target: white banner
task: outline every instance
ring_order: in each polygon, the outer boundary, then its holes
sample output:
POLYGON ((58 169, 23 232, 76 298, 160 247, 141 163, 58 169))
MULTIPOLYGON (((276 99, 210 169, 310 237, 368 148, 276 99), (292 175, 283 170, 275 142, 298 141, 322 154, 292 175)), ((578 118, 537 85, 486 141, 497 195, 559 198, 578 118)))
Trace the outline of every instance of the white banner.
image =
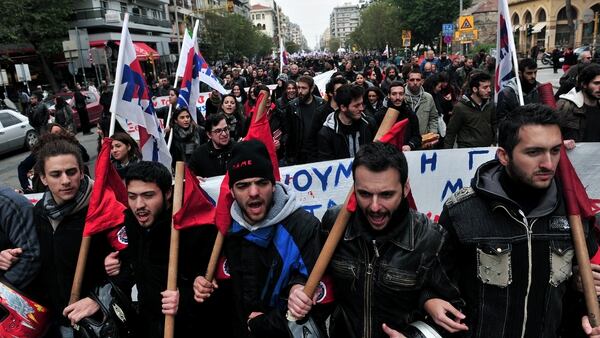
MULTIPOLYGON (((409 178, 413 194, 418 210, 436 221, 442 209, 443 203, 452 193, 465 186, 469 186, 477 168, 495 157, 496 148, 478 148, 420 151, 406 152, 409 169, 409 178)), ((352 184, 351 159, 343 159, 281 168, 281 175, 283 182, 296 192, 300 204, 320 219, 328 208, 343 202, 352 184)), ((590 197, 600 199, 600 159, 597 155, 600 151, 600 143, 581 143, 573 150, 569 152, 569 156, 590 197)), ((215 202, 218 198, 220 185, 223 176, 208 178, 208 180, 201 185, 215 202)), ((34 202, 41 198, 41 194, 32 194, 27 197, 34 202)))

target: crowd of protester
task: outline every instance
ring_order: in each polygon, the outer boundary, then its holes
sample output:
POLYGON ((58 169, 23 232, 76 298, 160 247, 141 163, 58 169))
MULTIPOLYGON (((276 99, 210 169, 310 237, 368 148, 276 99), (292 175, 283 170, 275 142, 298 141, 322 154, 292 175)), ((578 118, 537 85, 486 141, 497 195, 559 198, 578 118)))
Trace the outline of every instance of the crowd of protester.
MULTIPOLYGON (((93 236, 78 302, 68 301, 94 181, 85 165, 90 157, 77 140, 66 108, 54 124, 48 124, 48 112, 38 105, 41 93, 34 94, 27 109, 32 124, 42 135, 40 143, 18 167, 22 191, 43 193, 42 199, 33 207, 9 189, 0 189, 1 241, 0 270, 7 281, 49 309, 52 322, 45 337, 86 337, 114 316, 103 307, 102 292, 109 285, 112 297, 129 304, 132 286, 137 288, 137 307, 120 311, 131 320, 114 328, 128 337, 162 337, 165 315, 175 315, 175 337, 289 337, 291 329, 285 314, 306 319, 322 337, 434 337, 456 334, 460 337, 561 337, 600 336, 600 329, 592 329, 582 307, 581 282, 578 273, 573 273, 573 246, 561 191, 554 177, 563 145, 570 150, 579 142, 600 142, 600 66, 583 57, 574 72, 566 73, 556 112, 543 104, 535 59, 521 59, 517 79, 496 93, 494 87, 495 59, 481 50, 473 58, 428 52, 405 60, 394 55, 384 59, 354 54, 297 58, 280 73, 278 64, 271 60, 222 66, 217 72, 230 93, 223 95, 213 90, 206 101, 206 114, 192 114, 187 107, 177 107, 178 88, 171 88, 168 76, 150 82, 153 97, 168 97, 169 104, 156 112, 172 135, 171 154, 174 162, 183 160, 200 180, 228 173, 233 204, 229 213, 233 222, 224 242, 228 279, 208 281, 204 276, 217 232, 215 227, 194 227, 181 231, 177 291, 166 291, 172 208, 172 169, 143 158, 137 142, 121 129, 112 135, 111 160, 127 189, 128 203, 123 225, 128 248, 115 252, 103 236, 93 236), (261 93, 267 91, 266 113, 280 167, 351 157, 357 210, 349 219, 348 226, 328 268, 335 290, 335 302, 317 305, 302 289, 341 207, 330 208, 321 220, 303 209, 293 191, 275 179, 271 160, 264 143, 245 140, 261 93), (408 166, 403 152, 425 149, 488 147, 498 145, 497 158, 480 166, 472 183, 449 197, 437 224, 409 206, 408 166), (398 111, 397 121, 408 120, 402 149, 372 141, 388 112, 398 111), (335 71, 324 88, 316 88, 314 76, 329 70, 335 71)), ((105 109, 98 124, 98 134, 108 135, 110 89, 102 85, 101 102, 105 109)), ((600 261, 592 222, 584 222, 590 256, 600 261)), ((83 133, 90 132, 84 120, 83 133)), ((65 105, 58 99, 57 110, 65 105)))

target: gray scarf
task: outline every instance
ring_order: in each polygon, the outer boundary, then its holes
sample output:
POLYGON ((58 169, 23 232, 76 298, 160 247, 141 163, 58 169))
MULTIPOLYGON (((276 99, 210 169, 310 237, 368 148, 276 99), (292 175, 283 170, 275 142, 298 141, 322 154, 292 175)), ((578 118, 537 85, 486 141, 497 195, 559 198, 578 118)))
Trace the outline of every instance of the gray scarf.
POLYGON ((66 216, 70 215, 88 205, 92 190, 93 182, 88 176, 84 176, 84 178, 81 182, 80 186, 74 198, 60 205, 57 204, 53 197, 52 193, 48 190, 45 192, 41 201, 44 210, 54 230, 56 230, 58 225, 66 216))
POLYGON ((296 199, 296 196, 293 192, 289 191, 287 187, 279 182, 276 182, 275 191, 273 194, 273 199, 271 207, 263 220, 253 225, 248 224, 243 215, 243 211, 235 201, 231 207, 231 216, 236 221, 244 228, 250 231, 253 231, 262 228, 279 224, 283 220, 300 207, 296 199))
POLYGON ((417 94, 413 94, 407 86, 406 89, 405 95, 406 99, 405 101, 410 105, 412 112, 416 112, 421 102, 421 101, 424 91, 423 87, 421 86, 419 91, 417 94))

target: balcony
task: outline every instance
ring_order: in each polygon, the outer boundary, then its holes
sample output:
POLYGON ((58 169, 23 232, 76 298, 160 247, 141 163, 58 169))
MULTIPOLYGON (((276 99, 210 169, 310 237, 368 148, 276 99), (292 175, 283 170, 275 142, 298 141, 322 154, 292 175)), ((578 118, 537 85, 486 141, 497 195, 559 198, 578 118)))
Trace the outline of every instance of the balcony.
MULTIPOLYGON (((117 15, 120 17, 121 22, 124 18, 124 13, 122 12, 111 10, 107 10, 100 8, 91 8, 93 9, 76 10, 72 17, 72 21, 88 20, 101 21, 104 23, 114 23, 117 15)), ((130 13, 130 22, 150 26, 167 28, 171 28, 170 22, 166 20, 151 18, 146 16, 142 16, 138 14, 130 13)))

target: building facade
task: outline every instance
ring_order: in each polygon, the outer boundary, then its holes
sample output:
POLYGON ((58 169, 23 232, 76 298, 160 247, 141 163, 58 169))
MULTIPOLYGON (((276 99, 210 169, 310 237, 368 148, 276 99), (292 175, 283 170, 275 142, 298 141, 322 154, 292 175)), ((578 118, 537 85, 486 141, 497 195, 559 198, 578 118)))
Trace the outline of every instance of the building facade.
POLYGON ((259 30, 268 36, 272 38, 276 37, 278 29, 277 15, 274 8, 260 4, 256 4, 251 6, 250 14, 250 18, 254 26, 259 30))
MULTIPOLYGON (((569 30, 565 2, 561 0, 541 0, 533 1, 519 0, 509 1, 509 8, 515 36, 515 43, 520 52, 527 52, 534 44, 551 50, 555 47, 567 47, 569 40, 569 30), (528 27, 532 27, 532 34, 528 37, 527 32, 528 27)), ((596 0, 572 0, 573 16, 575 27, 575 47, 582 45, 591 45, 593 41, 593 36, 594 26, 593 22, 585 22, 584 17, 585 12, 597 13, 600 12, 600 1, 596 0)))
POLYGON ((354 31, 358 26, 360 22, 360 12, 358 6, 349 4, 345 4, 345 5, 334 8, 330 16, 330 36, 340 39, 341 46, 347 46, 348 35, 354 31))

